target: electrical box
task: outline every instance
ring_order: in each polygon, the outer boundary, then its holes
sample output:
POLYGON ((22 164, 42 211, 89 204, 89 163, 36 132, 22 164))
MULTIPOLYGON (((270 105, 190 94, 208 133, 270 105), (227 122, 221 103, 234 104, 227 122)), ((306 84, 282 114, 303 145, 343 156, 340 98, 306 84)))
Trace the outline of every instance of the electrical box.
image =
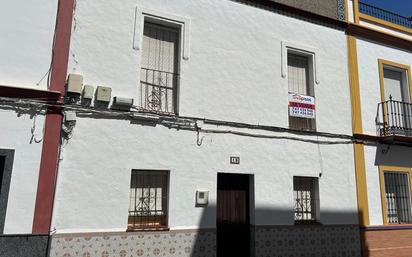
POLYGON ((83 80, 83 76, 78 74, 69 74, 67 84, 67 91, 68 93, 81 94, 82 90, 83 80))
POLYGON ((96 99, 94 100, 101 102, 110 102, 111 98, 111 93, 112 89, 109 87, 98 86, 96 90, 96 99))
POLYGON ((209 195, 209 191, 203 190, 197 190, 196 193, 196 205, 201 205, 199 206, 206 205, 208 204, 209 195))
POLYGON ((133 98, 124 98, 115 96, 113 99, 112 109, 120 110, 125 111, 130 111, 130 110, 133 105, 133 98))
POLYGON ((66 111, 65 114, 65 121, 68 122, 75 122, 76 120, 76 112, 72 111, 66 111))
POLYGON ((91 99, 89 100, 93 99, 94 89, 94 87, 90 85, 84 85, 83 92, 83 98, 86 99, 91 99))

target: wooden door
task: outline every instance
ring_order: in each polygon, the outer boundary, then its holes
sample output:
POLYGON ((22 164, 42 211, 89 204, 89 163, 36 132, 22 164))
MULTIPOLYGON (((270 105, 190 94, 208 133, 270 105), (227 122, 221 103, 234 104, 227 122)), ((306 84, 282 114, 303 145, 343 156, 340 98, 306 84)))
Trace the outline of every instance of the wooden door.
POLYGON ((249 207, 250 203, 249 196, 249 175, 239 174, 218 173, 217 200, 217 257, 228 257, 232 256, 241 257, 250 257, 250 222, 249 207))

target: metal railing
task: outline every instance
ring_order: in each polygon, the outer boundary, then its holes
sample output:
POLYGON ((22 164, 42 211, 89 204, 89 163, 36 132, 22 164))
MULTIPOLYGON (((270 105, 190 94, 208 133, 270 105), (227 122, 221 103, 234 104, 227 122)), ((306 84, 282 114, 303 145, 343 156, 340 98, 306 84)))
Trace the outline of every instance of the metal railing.
POLYGON ((141 68, 140 91, 140 108, 152 112, 166 113, 175 114, 177 109, 176 107, 177 95, 177 87, 179 80, 179 74, 170 72, 151 69, 145 68, 141 68))
POLYGON ((359 2, 359 12, 360 12, 364 14, 378 18, 389 22, 409 28, 412 28, 412 17, 407 17, 391 12, 387 10, 376 7, 365 3, 359 2))
POLYGON ((412 104, 404 102, 393 100, 391 96, 389 101, 382 102, 378 104, 376 119, 375 120, 377 128, 377 132, 379 136, 391 136, 395 135, 402 136, 412 136, 412 104))

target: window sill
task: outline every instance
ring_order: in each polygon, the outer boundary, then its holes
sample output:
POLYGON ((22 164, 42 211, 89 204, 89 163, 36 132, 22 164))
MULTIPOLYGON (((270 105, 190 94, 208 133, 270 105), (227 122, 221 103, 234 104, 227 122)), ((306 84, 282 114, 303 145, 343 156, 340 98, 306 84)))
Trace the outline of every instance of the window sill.
POLYGON ((170 231, 170 228, 168 227, 138 227, 139 228, 128 227, 126 231, 127 232, 142 232, 159 231, 170 231))
POLYGON ((306 226, 304 225, 311 226, 319 226, 323 225, 319 222, 315 220, 303 220, 301 221, 295 221, 294 225, 299 226, 306 226))
POLYGON ((412 231, 412 224, 408 223, 410 224, 388 224, 371 226, 361 227, 362 230, 367 231, 371 231, 388 230, 396 230, 411 229, 412 231))

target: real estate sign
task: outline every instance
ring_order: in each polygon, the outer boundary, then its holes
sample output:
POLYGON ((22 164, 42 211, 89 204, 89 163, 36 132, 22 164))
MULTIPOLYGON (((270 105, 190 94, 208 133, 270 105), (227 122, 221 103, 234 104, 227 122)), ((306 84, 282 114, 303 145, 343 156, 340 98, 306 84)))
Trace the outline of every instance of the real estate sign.
POLYGON ((292 117, 299 117, 304 118, 315 119, 315 98, 311 96, 302 95, 293 93, 289 93, 289 115, 292 117))

